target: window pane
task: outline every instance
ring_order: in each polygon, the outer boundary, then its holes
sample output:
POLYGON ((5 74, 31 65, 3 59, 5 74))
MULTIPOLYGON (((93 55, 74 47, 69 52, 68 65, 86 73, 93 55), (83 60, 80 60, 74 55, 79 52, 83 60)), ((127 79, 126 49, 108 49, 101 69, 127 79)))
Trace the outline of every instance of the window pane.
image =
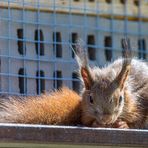
POLYGON ((35 30, 35 47, 37 56, 38 55, 42 55, 40 56, 44 55, 44 42, 43 44, 44 38, 42 30, 35 30))
POLYGON ((105 52, 105 56, 107 61, 111 61, 112 57, 112 40, 111 36, 106 36, 104 42, 105 52))
POLYGON ((96 58, 96 50, 93 46, 95 45, 95 36, 93 35, 88 35, 87 39, 88 49, 88 56, 90 60, 95 60, 96 58))
POLYGON ((56 57, 57 57, 61 58, 62 56, 62 48, 61 41, 62 43, 61 34, 60 32, 54 32, 53 35, 53 40, 54 44, 53 42, 53 48, 56 55, 56 57))

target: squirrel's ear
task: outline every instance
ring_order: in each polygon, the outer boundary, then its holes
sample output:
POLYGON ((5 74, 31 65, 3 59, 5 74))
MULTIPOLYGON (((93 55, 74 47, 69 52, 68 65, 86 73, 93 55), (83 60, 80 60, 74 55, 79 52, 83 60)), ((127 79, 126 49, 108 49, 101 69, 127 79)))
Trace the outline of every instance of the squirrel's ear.
MULTIPOLYGON (((126 81, 128 77, 130 71, 130 67, 132 66, 128 65, 128 67, 127 65, 123 73, 122 74, 121 78, 118 79, 119 83, 119 87, 121 91, 124 87, 126 81)), ((121 71, 122 71, 122 70, 121 69, 121 71)))
POLYGON ((92 77, 89 70, 87 68, 81 67, 81 75, 86 89, 89 90, 90 90, 91 87, 93 82, 92 79, 92 77))
POLYGON ((77 40, 75 53, 77 64, 78 62, 79 67, 79 71, 82 79, 84 83, 86 89, 89 90, 92 85, 93 79, 92 80, 92 75, 90 70, 91 68, 89 67, 87 51, 85 44, 83 41, 84 40, 78 39, 80 40, 77 40))
POLYGON ((124 50, 123 59, 124 57, 121 71, 116 79, 116 84, 117 82, 118 86, 121 90, 124 88, 124 85, 128 77, 131 67, 131 60, 132 62, 131 53, 131 48, 129 39, 123 39, 122 41, 122 45, 124 50))

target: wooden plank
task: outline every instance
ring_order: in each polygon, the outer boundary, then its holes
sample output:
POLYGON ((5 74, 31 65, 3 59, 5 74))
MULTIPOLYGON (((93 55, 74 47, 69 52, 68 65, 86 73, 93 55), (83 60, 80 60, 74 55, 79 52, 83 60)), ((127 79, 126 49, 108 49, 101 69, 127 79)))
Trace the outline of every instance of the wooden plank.
MULTIPOLYGON (((3 9, 9 9, 7 8, 19 10, 25 9, 23 10, 28 11, 33 11, 37 12, 39 8, 40 11, 40 12, 51 13, 55 12, 61 14, 69 14, 69 8, 65 7, 67 8, 60 7, 62 8, 58 7, 54 8, 54 6, 51 6, 48 8, 45 7, 45 8, 41 6, 40 8, 37 7, 33 5, 27 6, 25 6, 17 4, 18 3, 8 5, 7 3, 2 3, 4 4, 0 4, 0 8, 3 9)), ((102 18, 108 19, 112 19, 110 18, 117 20, 123 20, 127 19, 129 21, 134 21, 138 22, 136 21, 148 22, 148 17, 147 15, 143 16, 142 15, 139 19, 138 13, 137 15, 132 14, 134 15, 126 15, 122 14, 124 15, 119 14, 115 13, 117 14, 111 14, 107 12, 103 12, 97 13, 94 11, 91 12, 86 10, 85 12, 86 12, 88 16, 92 16, 94 17, 98 16, 102 18)), ((84 15, 84 13, 83 9, 77 9, 79 10, 71 9, 70 13, 74 15, 84 15)))
POLYGON ((112 146, 133 147, 148 147, 148 130, 124 129, 99 128, 74 127, 68 126, 55 126, 39 125, 17 124, 0 124, 0 144, 4 144, 13 143, 17 144, 21 143, 40 144, 47 144, 48 146, 52 144, 61 145, 81 145, 100 146, 112 146))

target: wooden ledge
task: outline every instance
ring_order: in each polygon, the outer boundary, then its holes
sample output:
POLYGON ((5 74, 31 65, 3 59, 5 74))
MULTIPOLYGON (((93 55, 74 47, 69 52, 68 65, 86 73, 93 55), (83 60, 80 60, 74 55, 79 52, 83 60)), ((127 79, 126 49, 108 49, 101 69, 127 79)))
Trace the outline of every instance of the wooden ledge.
POLYGON ((76 127, 70 126, 54 126, 40 125, 18 124, 5 124, 1 123, 0 126, 0 147, 8 147, 6 146, 12 147, 16 146, 15 147, 19 146, 26 147, 40 146, 45 147, 58 147, 59 145, 65 147, 66 145, 71 147, 72 146, 74 147, 89 146, 89 148, 98 146, 113 147, 111 146, 132 147, 148 147, 148 130, 124 129, 99 128, 76 127))

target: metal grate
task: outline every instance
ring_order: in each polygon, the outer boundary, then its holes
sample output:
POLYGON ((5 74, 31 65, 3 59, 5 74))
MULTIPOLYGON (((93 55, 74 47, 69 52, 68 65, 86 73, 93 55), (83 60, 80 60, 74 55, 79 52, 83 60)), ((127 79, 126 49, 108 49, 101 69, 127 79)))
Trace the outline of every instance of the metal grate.
POLYGON ((77 71, 77 64, 75 63, 74 56, 70 47, 70 43, 74 47, 76 38, 79 37, 83 39, 88 45, 88 51, 91 63, 101 66, 110 61, 122 56, 122 51, 121 40, 125 37, 129 38, 133 47, 133 55, 145 60, 147 60, 148 56, 148 1, 144 0, 135 1, 135 0, 128 1, 118 0, 39 0, 0 0, 0 93, 30 95, 39 94, 49 90, 50 91, 56 88, 60 88, 63 84, 77 91, 80 91, 77 89, 72 87, 78 87, 79 80, 72 75, 77 71), (78 82, 73 85, 74 81, 78 82))

